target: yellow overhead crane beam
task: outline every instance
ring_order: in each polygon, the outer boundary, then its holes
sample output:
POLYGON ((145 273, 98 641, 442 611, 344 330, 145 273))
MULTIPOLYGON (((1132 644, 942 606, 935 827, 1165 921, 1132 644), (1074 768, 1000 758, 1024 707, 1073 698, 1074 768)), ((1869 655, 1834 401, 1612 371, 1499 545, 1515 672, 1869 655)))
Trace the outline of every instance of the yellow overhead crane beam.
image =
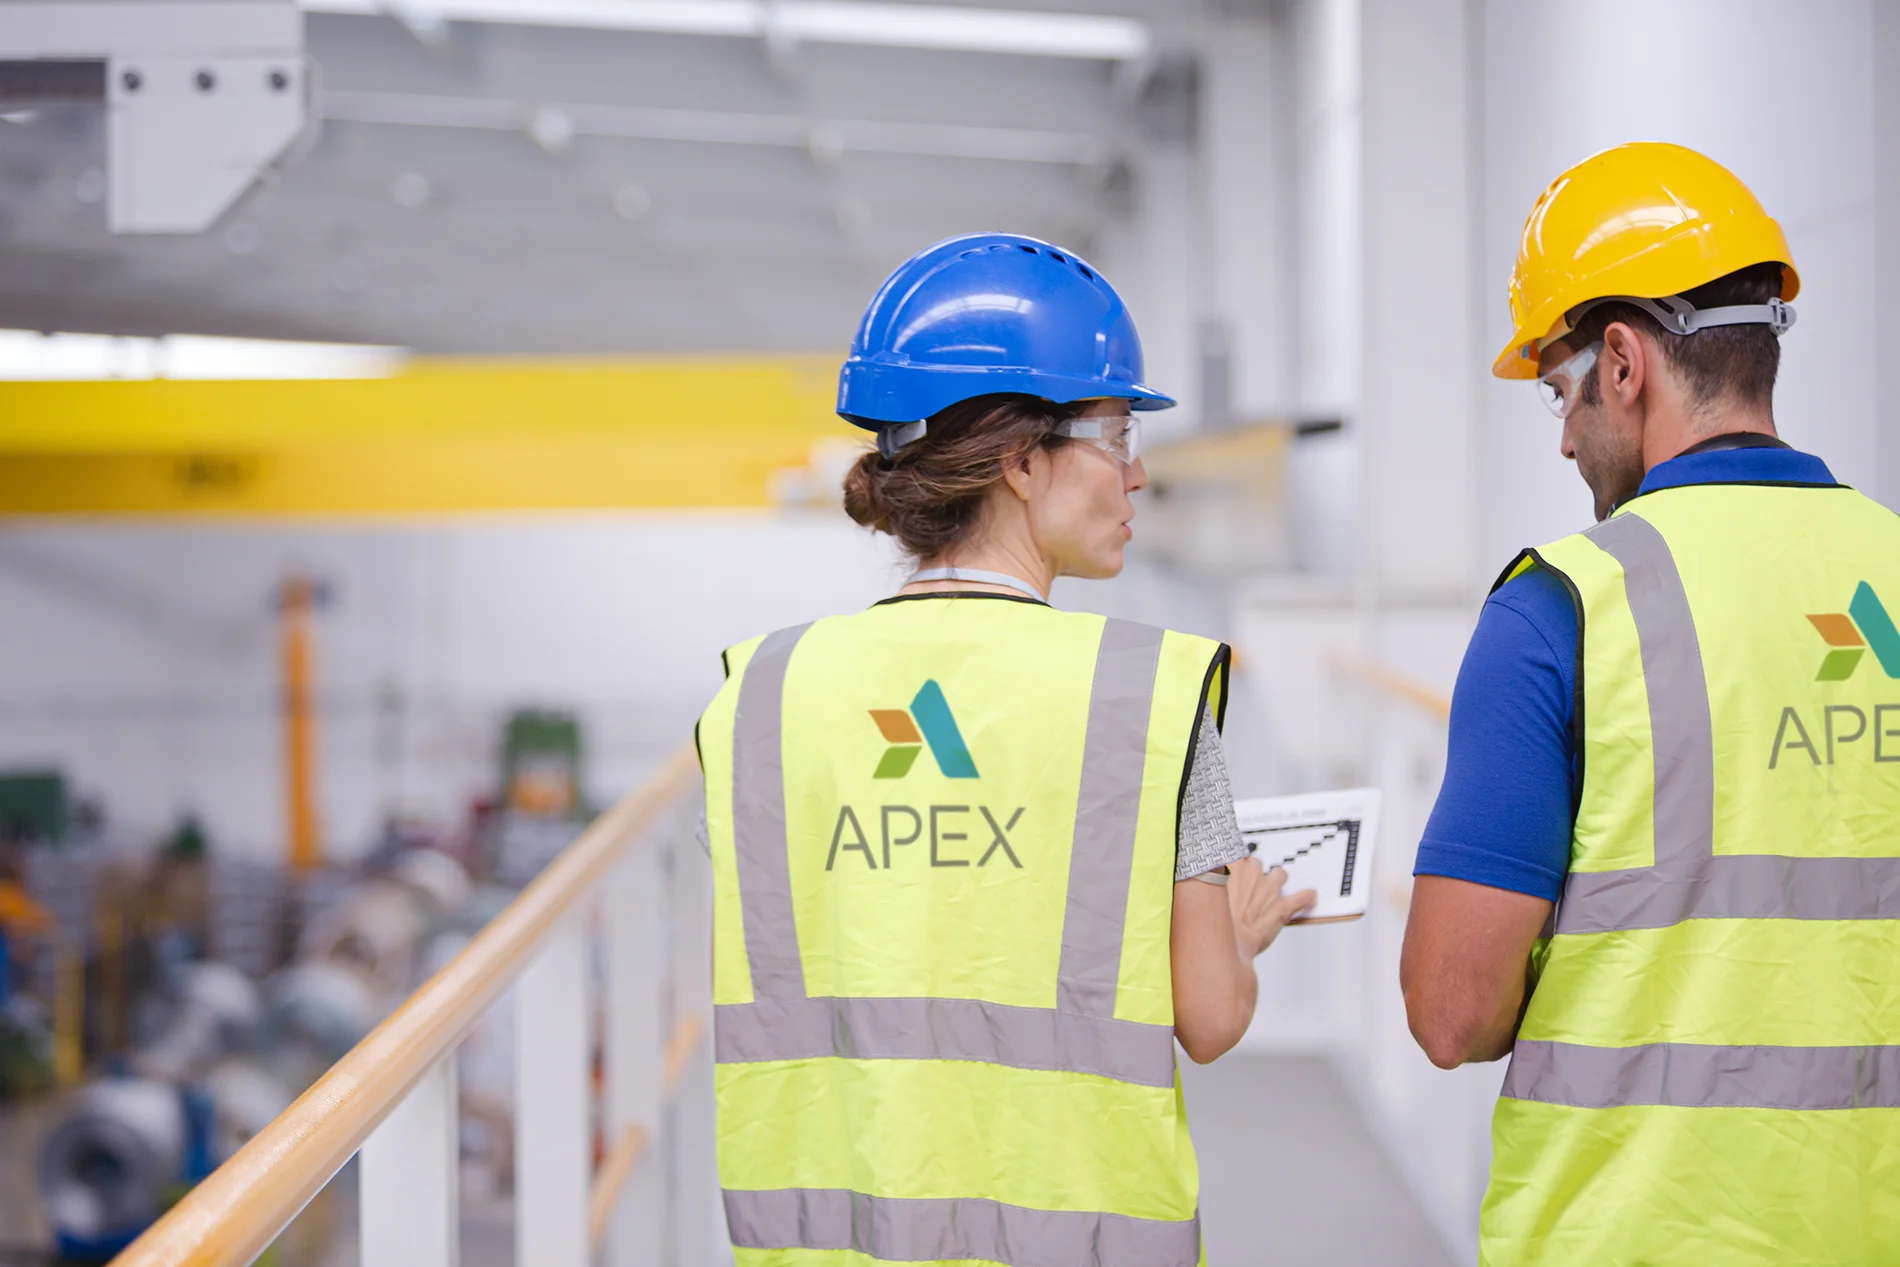
POLYGON ((833 406, 837 357, 814 354, 761 357, 716 356, 658 359, 417 359, 389 378, 323 380, 0 382, 0 516, 81 515, 302 516, 375 517, 493 511, 770 506, 776 481, 809 465, 815 450, 841 437, 833 406))

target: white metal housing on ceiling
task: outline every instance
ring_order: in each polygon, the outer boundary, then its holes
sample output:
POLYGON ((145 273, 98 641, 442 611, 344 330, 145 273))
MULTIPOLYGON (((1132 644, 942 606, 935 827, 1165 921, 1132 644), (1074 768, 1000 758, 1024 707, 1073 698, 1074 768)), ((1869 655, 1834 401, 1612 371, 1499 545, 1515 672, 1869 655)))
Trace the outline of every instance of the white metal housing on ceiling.
POLYGON ((410 22, 460 21, 757 38, 1138 62, 1150 54, 1152 40, 1147 26, 1138 20, 1113 16, 877 2, 873 0, 299 0, 305 10, 322 13, 391 16, 410 22))

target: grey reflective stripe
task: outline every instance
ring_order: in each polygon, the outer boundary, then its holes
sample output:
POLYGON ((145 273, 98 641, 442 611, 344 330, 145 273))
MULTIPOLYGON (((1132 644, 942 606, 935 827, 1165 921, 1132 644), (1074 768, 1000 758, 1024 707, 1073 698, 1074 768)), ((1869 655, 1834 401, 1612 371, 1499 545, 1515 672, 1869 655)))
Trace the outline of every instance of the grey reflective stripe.
POLYGON ((1200 1249, 1198 1218, 1179 1221, 1146 1220, 1105 1213, 1039 1210, 976 1198, 915 1199, 880 1197, 841 1189, 727 1190, 723 1196, 732 1242, 737 1248, 850 1250, 887 1262, 931 1262, 978 1259, 1019 1267, 1197 1267, 1200 1249))
POLYGON ((1668 926, 1690 919, 1900 919, 1900 857, 1836 858, 1771 855, 1713 855, 1714 751, 1710 703, 1696 629, 1682 580, 1666 541, 1653 525, 1634 514, 1623 514, 1596 526, 1584 535, 1623 565, 1627 597, 1639 638, 1651 723, 1655 789, 1653 814, 1656 865, 1648 867, 1568 874, 1555 918, 1555 932, 1571 935, 1668 926))
POLYGON ((1648 694, 1654 774, 1654 830, 1657 871, 1681 875, 1700 869, 1712 856, 1714 803, 1713 734, 1706 680, 1694 620, 1683 583, 1668 544, 1654 525, 1632 513, 1604 521, 1585 535, 1622 565, 1628 602, 1640 643, 1643 675, 1648 694))
POLYGON ((1900 1107, 1900 1046, 1834 1047, 1730 1046, 1686 1044, 1651 1044, 1622 1048, 1519 1040, 1501 1091, 1503 1097, 1589 1108, 1628 1106, 1720 1107, 1812 1110, 1900 1107))
POLYGON ((1776 855, 1726 855, 1708 859, 1696 873, 1681 876, 1657 875, 1651 868, 1569 874, 1555 924, 1557 932, 1571 934, 1669 927, 1688 919, 1900 920, 1900 858, 1791 857, 1776 855))
POLYGON ((833 1056, 854 1059, 936 1059, 976 1061, 1018 1068, 1086 1073, 1158 1088, 1172 1088, 1175 1070, 1172 1027, 964 999, 936 998, 818 998, 793 1001, 719 1005, 715 1009, 715 1059, 722 1063, 794 1060, 833 1056))
POLYGON ((1068 885, 1057 987, 1057 1008, 1091 1016, 1114 1016, 1146 754, 1148 726, 1164 633, 1159 629, 1109 618, 1104 625, 1093 675, 1068 885))
POLYGON ((768 634, 745 667, 737 701, 734 730, 734 836, 745 942, 754 996, 763 999, 802 999, 806 995, 790 885, 782 756, 783 689, 789 658, 809 624, 768 634))

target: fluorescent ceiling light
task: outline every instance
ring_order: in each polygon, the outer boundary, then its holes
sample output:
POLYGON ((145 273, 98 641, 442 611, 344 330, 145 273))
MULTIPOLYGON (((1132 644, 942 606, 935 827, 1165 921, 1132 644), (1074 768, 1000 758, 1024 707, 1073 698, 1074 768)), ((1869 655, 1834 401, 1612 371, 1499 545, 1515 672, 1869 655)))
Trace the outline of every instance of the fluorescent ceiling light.
POLYGON ((876 2, 872 0, 608 0, 301 0, 302 7, 311 12, 390 16, 416 24, 460 21, 757 38, 771 36, 801 41, 1130 61, 1147 57, 1152 44, 1147 25, 1137 20, 1111 16, 876 2))
POLYGON ((0 330, 0 381, 72 381, 172 379, 321 379, 386 377, 400 369, 408 354, 405 349, 385 346, 189 336, 153 338, 11 330, 0 330))

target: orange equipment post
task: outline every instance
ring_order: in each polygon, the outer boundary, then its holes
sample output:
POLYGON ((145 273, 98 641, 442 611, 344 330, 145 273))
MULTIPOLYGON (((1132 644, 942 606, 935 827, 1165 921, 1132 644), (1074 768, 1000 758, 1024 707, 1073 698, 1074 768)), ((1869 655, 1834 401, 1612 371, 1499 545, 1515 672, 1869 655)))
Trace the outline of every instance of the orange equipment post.
POLYGON ((288 831, 291 867, 299 872, 320 868, 323 858, 315 791, 315 705, 313 697, 313 615, 317 598, 316 586, 308 577, 294 574, 286 580, 281 597, 284 749, 286 758, 288 831))

